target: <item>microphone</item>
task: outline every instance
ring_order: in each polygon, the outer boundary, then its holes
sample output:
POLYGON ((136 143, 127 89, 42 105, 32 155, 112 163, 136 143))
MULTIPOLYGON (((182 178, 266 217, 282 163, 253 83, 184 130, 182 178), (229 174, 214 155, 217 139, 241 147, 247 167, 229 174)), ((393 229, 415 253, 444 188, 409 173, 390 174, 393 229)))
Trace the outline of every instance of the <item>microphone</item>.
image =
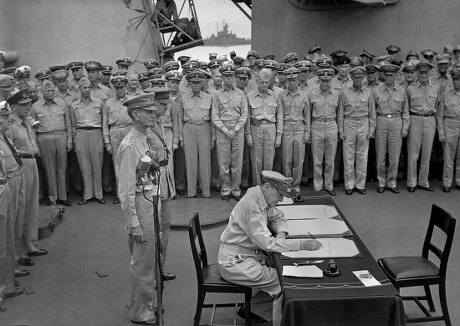
POLYGON ((148 172, 150 169, 152 162, 152 160, 150 156, 146 153, 147 154, 142 155, 139 160, 136 168, 140 176, 148 172))

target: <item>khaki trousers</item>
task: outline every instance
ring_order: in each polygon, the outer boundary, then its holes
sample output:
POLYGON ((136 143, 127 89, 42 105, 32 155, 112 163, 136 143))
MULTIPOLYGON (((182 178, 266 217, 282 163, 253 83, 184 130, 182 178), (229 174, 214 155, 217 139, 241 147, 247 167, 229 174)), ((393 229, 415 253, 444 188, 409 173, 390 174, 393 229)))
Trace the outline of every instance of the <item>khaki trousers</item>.
POLYGON ((82 175, 84 184, 84 192, 83 199, 90 199, 94 197, 99 198, 103 198, 102 181, 103 147, 102 129, 88 130, 77 129, 77 132, 75 138, 75 148, 82 175))
POLYGON ((392 188, 396 187, 398 168, 402 142, 402 120, 400 117, 390 118, 383 116, 377 116, 376 123, 376 137, 375 142, 376 154, 377 170, 378 186, 382 188, 386 186, 392 188), (387 163, 387 155, 388 157, 388 168, 386 167, 387 163))
POLYGON ((14 211, 10 190, 8 184, 0 185, 0 302, 2 301, 5 293, 12 292, 15 288, 15 277, 14 273, 15 267, 15 234, 14 211))
POLYGON ((114 168, 116 183, 116 192, 118 198, 118 174, 116 162, 119 147, 121 142, 131 129, 131 125, 123 128, 113 127, 109 130, 110 143, 112 150, 112 157, 114 168))
POLYGON ((411 121, 407 140, 408 158, 408 164, 407 187, 414 187, 418 185, 426 187, 429 187, 429 183, 428 179, 430 162, 431 152, 436 131, 436 121, 435 117, 423 117, 412 115, 410 117, 411 121), (417 164, 420 157, 420 166, 417 181, 417 164))
POLYGON ((453 181, 454 169, 455 159, 456 161, 455 177, 456 176, 455 184, 460 187, 460 121, 452 119, 444 119, 444 130, 446 138, 446 141, 443 145, 444 160, 443 177, 443 185, 451 188, 453 181))
POLYGON ((17 265, 19 258, 26 258, 28 257, 24 239, 25 210, 26 202, 26 181, 22 171, 18 171, 14 176, 8 179, 8 184, 11 196, 13 211, 14 213, 12 217, 12 220, 14 224, 15 238, 15 261, 17 265))
POLYGON ((243 130, 238 131, 238 132, 233 139, 228 138, 225 133, 218 129, 216 130, 217 150, 217 156, 219 165, 221 188, 221 196, 233 194, 235 196, 240 196, 241 192, 240 188, 242 171, 244 143, 244 134, 243 130))
POLYGON ((304 131, 304 125, 302 121, 298 121, 296 122, 284 122, 281 147, 282 151, 281 160, 282 158, 282 170, 285 176, 293 178, 292 186, 295 192, 300 192, 300 183, 302 178, 303 162, 305 154, 304 131))
POLYGON ((369 123, 368 118, 361 120, 344 119, 344 131, 343 150, 344 172, 344 181, 346 189, 364 189, 366 181, 367 164, 369 144, 368 134, 369 132, 369 123))
POLYGON ((186 169, 185 152, 183 147, 179 147, 174 150, 173 160, 174 168, 174 177, 176 190, 185 190, 186 182, 186 169))
POLYGON ((251 156, 253 176, 253 186, 261 184, 261 172, 264 170, 272 170, 275 151, 276 127, 275 123, 270 123, 268 124, 262 124, 258 126, 254 125, 251 126, 251 132, 253 144, 251 151, 251 156))
POLYGON ((170 197, 175 197, 176 195, 176 190, 174 174, 174 165, 173 136, 172 129, 170 128, 165 128, 164 130, 164 134, 165 142, 170 153, 169 156, 168 164, 167 168, 169 172, 169 177, 171 181, 170 186, 170 193, 171 191, 170 197))
POLYGON ((48 195, 51 202, 55 201, 58 199, 63 200, 67 199, 66 179, 67 157, 67 136, 64 131, 59 134, 43 133, 38 135, 38 143, 40 150, 42 163, 47 177, 48 195))
POLYGON ((23 240, 25 249, 29 252, 38 251, 38 234, 40 218, 39 205, 39 181, 37 164, 35 159, 22 159, 23 163, 22 170, 23 168, 24 177, 26 181, 26 196, 25 200, 24 223, 23 240))
POLYGON ((323 160, 324 162, 324 189, 329 190, 333 190, 334 163, 337 147, 338 128, 335 121, 328 121, 324 122, 318 121, 313 121, 311 128, 311 134, 314 175, 314 187, 317 192, 323 189, 323 160))

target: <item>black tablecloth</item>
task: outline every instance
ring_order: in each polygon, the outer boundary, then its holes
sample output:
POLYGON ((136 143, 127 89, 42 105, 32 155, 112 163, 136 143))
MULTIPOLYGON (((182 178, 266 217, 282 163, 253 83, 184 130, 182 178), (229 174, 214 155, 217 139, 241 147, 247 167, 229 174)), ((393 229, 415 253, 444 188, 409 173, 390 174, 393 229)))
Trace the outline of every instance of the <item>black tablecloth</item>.
MULTIPOLYGON (((282 276, 283 265, 291 265, 297 259, 280 259, 280 254, 275 254, 275 263, 282 287, 282 291, 284 298, 282 325, 290 326, 309 325, 319 326, 321 325, 362 326, 385 325, 392 326, 405 325, 405 317, 403 303, 401 297, 378 265, 373 257, 355 231, 343 215, 336 205, 337 210, 354 235, 346 238, 354 240, 361 254, 360 257, 346 258, 333 258, 341 271, 341 275, 337 277, 325 277, 321 279, 286 277, 282 276), (383 286, 365 287, 352 271, 368 270, 374 278, 381 282, 383 286)), ((303 205, 335 205, 332 199, 327 196, 321 197, 305 198, 303 205)), ((324 263, 316 265, 326 271, 329 258, 325 256, 324 263)))

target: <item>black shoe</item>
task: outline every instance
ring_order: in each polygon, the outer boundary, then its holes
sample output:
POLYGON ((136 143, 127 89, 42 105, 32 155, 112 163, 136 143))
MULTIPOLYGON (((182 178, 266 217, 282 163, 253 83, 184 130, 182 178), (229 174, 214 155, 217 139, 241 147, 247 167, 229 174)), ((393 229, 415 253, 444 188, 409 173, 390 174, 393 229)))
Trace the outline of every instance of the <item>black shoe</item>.
POLYGON ((162 276, 162 280, 164 281, 168 281, 176 279, 176 275, 173 273, 164 272, 162 276))
POLYGON ((47 206, 54 206, 56 203, 56 201, 54 201, 48 200, 47 202, 47 206))
POLYGON ((388 189, 395 194, 399 194, 399 189, 396 187, 390 187, 392 188, 389 187, 388 189))
POLYGON ((152 318, 146 321, 135 321, 131 320, 131 322, 135 324, 146 325, 150 325, 154 326, 158 325, 158 324, 155 317, 152 318))
POLYGON ((33 266, 35 263, 32 259, 28 258, 19 258, 18 263, 18 265, 27 266, 33 266))
POLYGON ((456 187, 455 185, 456 189, 460 190, 460 185, 456 185, 456 187))
POLYGON ((241 200, 241 195, 232 195, 233 198, 237 201, 241 200))
POLYGON ((336 194, 335 190, 334 189, 330 190, 325 189, 326 192, 331 196, 335 196, 336 194))
POLYGON ((12 292, 4 293, 4 294, 3 298, 8 299, 8 298, 12 298, 20 295, 24 293, 24 289, 22 288, 15 288, 12 292))
POLYGON ((181 189, 176 189, 176 193, 181 196, 185 194, 185 190, 181 189))
POLYGON ((197 198, 197 195, 193 196, 187 196, 187 198, 197 198))
POLYGON ((366 190, 364 189, 357 189, 357 192, 362 195, 366 195, 366 190))
POLYGON ((16 278, 23 277, 31 275, 30 274, 29 270, 25 270, 17 269, 19 270, 15 271, 15 276, 16 278))
POLYGON ((120 199, 117 197, 113 200, 113 204, 119 204, 120 203, 120 199))
POLYGON ((202 189, 198 189, 197 192, 197 194, 202 194, 202 189))
POLYGON ((307 180, 308 181, 303 181, 302 180, 301 185, 305 187, 309 187, 310 186, 310 182, 307 180))
POLYGON ((211 186, 211 190, 215 191, 216 192, 220 192, 220 187, 216 186, 211 186))
MULTIPOLYGON (((266 320, 258 315, 257 315, 252 312, 251 313, 251 320, 252 320, 258 324, 262 324, 267 322, 267 320, 266 320)), ((240 318, 244 319, 246 318, 245 313, 246 313, 244 305, 238 309, 237 314, 240 318)))
POLYGON ((443 192, 446 192, 447 193, 451 191, 451 187, 447 186, 443 186, 442 188, 443 192))
POLYGON ((377 188, 377 192, 379 193, 383 193, 385 191, 385 187, 384 186, 380 186, 377 188))
POLYGON ((100 204, 106 204, 106 200, 102 197, 103 198, 97 198, 94 200, 100 204))
POLYGON ((39 249, 36 251, 28 252, 28 255, 29 257, 34 256, 43 256, 48 254, 48 251, 45 249, 39 249))
POLYGON ((430 186, 426 187, 425 186, 417 185, 417 188, 427 191, 431 191, 430 192, 434 191, 434 188, 430 186))
POLYGON ((71 202, 68 200, 60 200, 59 198, 56 202, 57 204, 61 204, 65 206, 69 206, 68 207, 72 206, 72 202, 71 202))
POLYGON ((7 309, 5 305, 4 306, 3 301, 0 301, 0 313, 2 313, 6 311, 7 311, 7 309))
POLYGON ((408 191, 412 193, 415 192, 416 188, 414 187, 408 187, 408 191))
POLYGON ((229 201, 230 197, 229 195, 223 195, 222 198, 222 200, 227 201, 229 201))
POLYGON ((346 193, 345 191, 346 195, 352 195, 353 191, 353 189, 346 189, 346 193))
POLYGON ((339 181, 333 181, 333 185, 334 187, 338 187, 340 183, 339 181))
POLYGON ((85 205, 91 201, 92 201, 92 197, 91 199, 83 199, 77 204, 80 205, 85 205))

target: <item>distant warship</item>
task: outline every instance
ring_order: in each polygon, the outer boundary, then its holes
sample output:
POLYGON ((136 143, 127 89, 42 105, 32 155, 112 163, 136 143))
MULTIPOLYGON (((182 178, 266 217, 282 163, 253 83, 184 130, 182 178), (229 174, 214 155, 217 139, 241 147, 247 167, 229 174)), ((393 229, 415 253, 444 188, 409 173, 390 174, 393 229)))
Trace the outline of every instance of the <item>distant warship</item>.
POLYGON ((224 20, 223 25, 223 30, 221 31, 217 31, 217 37, 214 33, 208 38, 204 39, 204 44, 207 45, 236 45, 251 44, 251 39, 249 39, 237 37, 237 35, 228 30, 229 26, 224 20))

